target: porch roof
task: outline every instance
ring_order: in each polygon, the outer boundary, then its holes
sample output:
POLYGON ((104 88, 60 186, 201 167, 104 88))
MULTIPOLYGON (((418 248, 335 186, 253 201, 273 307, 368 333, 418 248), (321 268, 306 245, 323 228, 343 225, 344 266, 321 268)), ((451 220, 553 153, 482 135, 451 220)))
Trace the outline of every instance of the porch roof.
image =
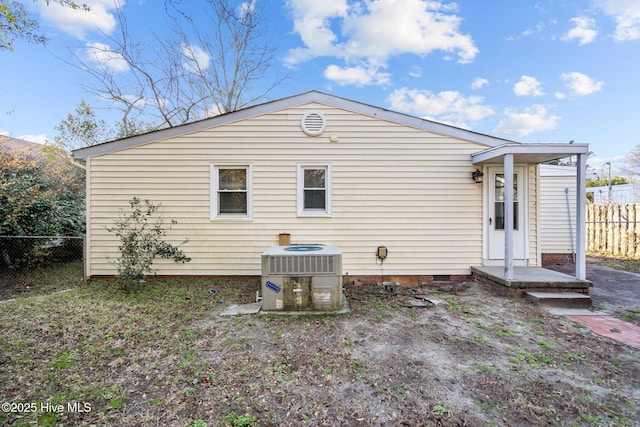
POLYGON ((520 163, 535 164, 555 159, 572 156, 576 156, 576 204, 575 208, 576 240, 576 278, 582 280, 586 278, 586 258, 585 244, 586 236, 585 225, 586 185, 586 160, 588 153, 588 144, 530 144, 508 143, 489 148, 472 154, 472 164, 502 165, 504 176, 504 278, 510 282, 514 277, 514 268, 513 264, 514 252, 513 246, 514 238, 514 208, 514 163, 520 163))
POLYGON ((501 145, 489 148, 472 154, 472 164, 503 164, 503 157, 507 154, 512 154, 515 163, 540 163, 576 155, 588 153, 588 144, 560 143, 533 144, 511 143, 506 143, 501 145))

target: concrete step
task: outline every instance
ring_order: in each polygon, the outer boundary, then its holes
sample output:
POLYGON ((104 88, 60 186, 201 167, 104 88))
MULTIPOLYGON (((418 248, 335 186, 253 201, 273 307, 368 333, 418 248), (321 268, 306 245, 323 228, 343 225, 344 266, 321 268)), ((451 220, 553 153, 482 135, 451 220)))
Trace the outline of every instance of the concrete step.
POLYGON ((526 292, 525 295, 527 299, 533 302, 533 303, 542 307, 567 308, 580 308, 584 309, 592 307, 592 301, 590 296, 579 293, 571 292, 526 292))

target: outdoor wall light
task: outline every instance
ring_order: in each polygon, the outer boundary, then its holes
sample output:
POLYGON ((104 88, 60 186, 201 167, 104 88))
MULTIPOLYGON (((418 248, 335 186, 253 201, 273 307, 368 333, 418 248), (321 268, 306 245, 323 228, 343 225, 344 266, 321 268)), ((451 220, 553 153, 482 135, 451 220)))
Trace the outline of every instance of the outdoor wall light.
POLYGON ((484 174, 478 169, 477 169, 473 172, 472 173, 472 177, 476 184, 477 183, 482 183, 484 174))

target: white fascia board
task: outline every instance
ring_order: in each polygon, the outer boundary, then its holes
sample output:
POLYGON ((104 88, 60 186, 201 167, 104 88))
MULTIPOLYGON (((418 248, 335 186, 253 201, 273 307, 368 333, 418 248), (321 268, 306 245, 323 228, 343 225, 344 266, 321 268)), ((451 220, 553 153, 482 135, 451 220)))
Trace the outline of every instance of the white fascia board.
POLYGON ((468 141, 490 147, 510 144, 515 142, 479 133, 436 122, 339 97, 315 91, 304 93, 261 104, 225 114, 170 128, 154 131, 144 134, 107 142, 89 147, 73 150, 73 157, 77 160, 86 160, 87 158, 170 138, 270 113, 284 109, 315 102, 399 124, 438 134, 468 141))
POLYGON ((557 155, 560 157, 567 157, 569 156, 588 153, 588 144, 557 144, 553 143, 541 144, 527 144, 511 143, 494 147, 472 154, 472 163, 475 164, 481 163, 501 157, 507 154, 512 154, 516 155, 523 154, 546 154, 557 155))
POLYGON ((270 102, 209 118, 190 123, 117 140, 107 142, 89 147, 79 149, 72 151, 73 155, 76 160, 86 160, 86 158, 112 152, 174 137, 188 134, 253 117, 308 102, 308 99, 312 92, 308 92, 297 97, 284 98, 280 100, 270 102))
POLYGON ((318 92, 310 92, 314 97, 313 101, 376 118, 430 132, 465 140, 487 146, 492 147, 516 142, 509 140, 475 132, 445 124, 378 107, 339 97, 318 92))

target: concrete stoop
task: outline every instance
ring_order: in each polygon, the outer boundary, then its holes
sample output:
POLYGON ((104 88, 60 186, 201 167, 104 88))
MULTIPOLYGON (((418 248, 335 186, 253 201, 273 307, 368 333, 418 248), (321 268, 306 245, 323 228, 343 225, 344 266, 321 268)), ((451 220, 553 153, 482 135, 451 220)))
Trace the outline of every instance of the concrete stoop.
POLYGON ((547 308, 583 309, 588 309, 592 307, 592 300, 589 295, 573 292, 526 292, 525 295, 528 300, 539 306, 547 308))

